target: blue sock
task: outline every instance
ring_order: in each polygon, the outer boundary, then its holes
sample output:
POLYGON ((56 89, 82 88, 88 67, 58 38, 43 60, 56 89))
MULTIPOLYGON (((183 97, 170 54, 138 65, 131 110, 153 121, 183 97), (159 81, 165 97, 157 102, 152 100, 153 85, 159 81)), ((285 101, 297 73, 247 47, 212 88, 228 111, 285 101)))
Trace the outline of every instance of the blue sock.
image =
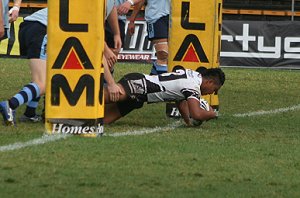
POLYGON ((156 75, 160 74, 168 72, 167 71, 167 65, 161 65, 157 64, 156 60, 155 62, 153 62, 152 70, 151 71, 150 75, 156 75))
POLYGON ((34 117, 36 114, 36 110, 38 106, 40 98, 41 97, 38 97, 33 99, 27 103, 26 109, 24 113, 24 115, 26 115, 28 117, 34 117))
POLYGON ((39 97, 40 95, 40 90, 36 83, 30 83, 26 85, 25 85, 20 92, 15 95, 10 99, 9 100, 9 104, 10 108, 14 110, 15 109, 19 106, 30 101, 35 98, 39 97))

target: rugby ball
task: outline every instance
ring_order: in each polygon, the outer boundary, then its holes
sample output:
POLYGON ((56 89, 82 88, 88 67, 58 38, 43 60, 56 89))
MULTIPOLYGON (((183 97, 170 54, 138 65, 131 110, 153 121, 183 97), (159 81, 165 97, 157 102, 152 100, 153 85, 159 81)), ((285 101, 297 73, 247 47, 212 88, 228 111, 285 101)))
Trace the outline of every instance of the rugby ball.
POLYGON ((205 110, 208 111, 209 111, 210 107, 209 103, 204 99, 202 98, 200 98, 200 107, 205 110))
MULTIPOLYGON (((200 98, 200 107, 205 110, 208 111, 209 111, 210 107, 210 106, 206 100, 202 98, 200 98)), ((192 125, 195 126, 199 126, 204 122, 200 120, 195 120, 192 118, 190 118, 191 120, 192 125)))

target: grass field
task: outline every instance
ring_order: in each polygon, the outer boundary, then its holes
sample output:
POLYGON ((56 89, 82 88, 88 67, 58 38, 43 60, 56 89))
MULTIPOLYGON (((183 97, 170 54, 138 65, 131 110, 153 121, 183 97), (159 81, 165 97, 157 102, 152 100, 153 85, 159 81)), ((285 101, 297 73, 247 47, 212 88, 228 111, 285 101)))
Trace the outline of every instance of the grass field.
MULTIPOLYGON (((300 197, 300 71, 261 69, 250 69, 224 68, 227 78, 224 86, 220 92, 220 118, 207 122, 197 128, 187 127, 181 121, 165 117, 165 104, 147 105, 113 124, 105 127, 105 136, 100 138, 66 137, 54 139, 42 138, 45 126, 41 123, 35 124, 21 123, 15 128, 0 126, 0 197, 190 197, 300 197)), ((30 82, 27 60, 19 59, 2 59, 0 61, 0 100, 7 99, 17 92, 23 84, 30 82)), ((132 71, 148 72, 151 65, 139 64, 118 64, 116 70, 116 80, 123 74, 132 71)), ((17 110, 18 117, 24 112, 24 106, 17 110)))

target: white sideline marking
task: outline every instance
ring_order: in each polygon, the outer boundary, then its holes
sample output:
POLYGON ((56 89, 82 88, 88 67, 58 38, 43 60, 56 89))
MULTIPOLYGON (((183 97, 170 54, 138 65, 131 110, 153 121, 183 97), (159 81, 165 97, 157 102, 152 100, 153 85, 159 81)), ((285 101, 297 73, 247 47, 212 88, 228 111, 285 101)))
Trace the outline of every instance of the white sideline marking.
MULTIPOLYGON (((0 152, 17 150, 23 148, 36 145, 45 144, 49 142, 53 142, 62 139, 62 138, 71 137, 71 135, 59 134, 57 135, 44 135, 40 138, 38 138, 25 142, 18 142, 11 144, 0 146, 0 152)), ((174 129, 180 125, 180 121, 177 121, 165 127, 145 128, 141 130, 133 131, 129 131, 117 133, 108 134, 104 134, 104 136, 114 137, 118 137, 134 135, 141 135, 159 132, 166 131, 174 129)), ((235 117, 240 117, 257 116, 271 114, 283 113, 283 112, 299 110, 300 108, 300 104, 294 106, 267 111, 257 111, 246 113, 239 113, 232 115, 235 117)))
MULTIPOLYGON (((44 144, 49 142, 53 142, 59 140, 63 138, 71 137, 72 135, 61 134, 57 134, 55 135, 44 135, 40 138, 38 138, 25 142, 19 142, 7 145, 1 146, 0 147, 0 152, 2 152, 16 150, 36 145, 44 144)), ((170 130, 174 129, 180 125, 180 121, 177 121, 165 127, 145 128, 141 130, 130 131, 120 132, 109 134, 104 134, 104 136, 115 137, 127 136, 134 135, 141 135, 159 132, 170 130)))
POLYGON ((274 114, 290 111, 294 111, 300 109, 300 104, 297 105, 289 107, 276 109, 267 111, 263 111, 263 110, 261 111, 251 112, 240 114, 235 114, 232 116, 237 117, 245 117, 256 116, 270 114, 274 114))
POLYGON ((16 150, 31 146, 43 144, 50 142, 56 141, 61 139, 64 138, 68 137, 69 135, 62 134, 59 134, 55 135, 44 135, 40 138, 38 138, 25 142, 18 142, 11 144, 3 146, 0 146, 0 152, 16 150))
MULTIPOLYGON (((27 147, 35 145, 45 144, 46 143, 56 141, 62 139, 62 138, 71 137, 71 135, 59 134, 55 135, 44 135, 40 138, 38 138, 25 142, 19 142, 7 145, 1 146, 0 147, 0 152, 16 150, 27 147)), ((137 135, 141 135, 159 132, 170 130, 174 129, 180 125, 180 121, 177 121, 165 127, 146 128, 139 130, 122 132, 118 132, 110 134, 104 134, 104 136, 115 137, 128 136, 137 135)), ((263 115, 270 114, 275 114, 290 111, 294 111, 300 109, 300 104, 297 105, 285 108, 281 108, 273 110, 267 111, 259 111, 240 114, 235 114, 232 116, 237 117, 246 117, 263 115)))
POLYGON ((159 132, 166 131, 174 129, 180 125, 180 121, 177 121, 165 127, 145 128, 140 130, 139 130, 123 132, 119 132, 110 134, 104 134, 104 136, 117 137, 125 136, 140 135, 148 134, 153 133, 159 132))

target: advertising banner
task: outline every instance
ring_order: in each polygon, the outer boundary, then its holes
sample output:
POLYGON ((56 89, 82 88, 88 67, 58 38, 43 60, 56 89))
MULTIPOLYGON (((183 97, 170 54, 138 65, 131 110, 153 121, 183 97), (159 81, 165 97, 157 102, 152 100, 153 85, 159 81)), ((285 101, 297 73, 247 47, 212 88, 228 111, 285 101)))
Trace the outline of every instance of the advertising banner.
POLYGON ((93 3, 87 3, 79 0, 73 1, 54 0, 48 2, 48 11, 49 15, 48 30, 48 42, 47 51, 48 55, 47 66, 46 114, 46 129, 48 134, 59 133, 78 134, 88 136, 96 136, 103 134, 103 124, 102 120, 104 116, 103 78, 102 55, 104 44, 103 20, 105 1, 93 1, 93 3))
POLYGON ((255 66, 259 67, 294 68, 300 68, 300 21, 224 21, 222 36, 221 65, 226 66, 242 66, 251 67, 255 66))
POLYGON ((23 17, 18 17, 16 21, 10 25, 10 37, 9 39, 5 39, 1 41, 0 42, 0 57, 20 57, 19 44, 18 38, 19 26, 23 21, 23 17))

